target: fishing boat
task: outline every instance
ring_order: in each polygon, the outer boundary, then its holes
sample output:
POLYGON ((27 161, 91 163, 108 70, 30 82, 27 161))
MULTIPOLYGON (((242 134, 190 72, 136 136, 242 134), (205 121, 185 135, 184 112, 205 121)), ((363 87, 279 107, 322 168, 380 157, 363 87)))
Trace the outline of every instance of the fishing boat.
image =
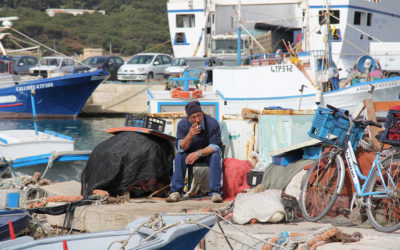
POLYGON ((0 210, 0 241, 10 239, 11 235, 14 236, 18 235, 29 226, 30 220, 30 216, 28 212, 24 210, 0 210), (10 234, 10 228, 14 231, 10 234), (10 222, 11 224, 13 226, 10 226, 10 222))
POLYGON ((35 104, 37 112, 37 116, 43 118, 76 118, 92 93, 109 75, 108 71, 99 70, 91 72, 71 74, 62 76, 26 81, 16 81, 12 74, 12 60, 5 56, 0 58, 0 118, 30 118, 32 115, 32 105, 30 97, 31 92, 35 91, 35 104))
MULTIPOLYGON (((200 56, 212 54, 212 40, 214 36, 237 31, 237 66, 221 66, 213 67, 213 86, 202 92, 201 98, 197 98, 208 113, 221 120, 224 115, 240 115, 243 108, 248 108, 261 110, 270 106, 292 109, 314 109, 327 103, 353 112, 363 99, 372 98, 376 101, 398 100, 400 92, 400 78, 375 79, 369 75, 376 65, 373 61, 368 68, 361 67, 361 77, 356 81, 348 80, 352 75, 352 69, 358 60, 366 62, 370 41, 375 40, 382 41, 382 46, 387 42, 400 41, 400 34, 392 35, 393 25, 400 25, 400 1, 363 1, 359 0, 305 1, 198 1, 177 1, 171 0, 167 3, 171 37, 175 55, 183 56, 194 55, 200 56), (247 55, 246 46, 251 47, 250 42, 255 42, 248 29, 258 27, 270 32, 269 53, 247 55), (245 56, 249 61, 248 65, 241 65, 245 56), (242 33, 252 38, 245 41, 242 33), (185 37, 185 43, 179 42, 181 37, 185 37)), ((149 113, 183 111, 184 105, 194 98, 174 98, 170 91, 148 91, 149 113)), ((185 88, 189 93, 191 88, 185 88)))
MULTIPOLYGON (((10 33, 0 33, 0 49, 3 56, 0 57, 0 118, 27 118, 31 117, 32 107, 30 96, 31 92, 35 92, 35 104, 38 117, 71 118, 76 118, 87 101, 96 88, 105 80, 109 77, 109 73, 103 70, 91 71, 83 73, 68 74, 42 79, 35 79, 21 80, 19 76, 14 75, 13 62, 10 58, 6 56, 6 51, 1 42, 2 39, 10 35, 10 33)), ((0 27, 0 32, 3 32, 11 29, 13 20, 17 20, 17 17, 5 17, 0 19, 2 22, 2 27, 0 27)))
POLYGON ((51 249, 60 249, 62 248, 71 250, 78 249, 118 249, 122 248, 127 249, 194 249, 199 242, 216 222, 216 216, 208 214, 180 214, 174 215, 162 214, 158 214, 152 217, 140 218, 129 223, 125 229, 113 230, 100 232, 59 236, 36 240, 30 237, 23 237, 3 242, 0 242, 0 249, 38 249, 42 250, 51 249))
MULTIPOLYGON (((74 150, 74 142, 73 138, 53 131, 45 130, 43 132, 39 131, 38 127, 35 96, 32 92, 29 96, 32 108, 31 115, 33 118, 34 130, 18 129, 0 131, 0 153, 1 159, 0 163, 1 173, 5 172, 10 169, 12 175, 17 176, 16 171, 25 174, 33 175, 37 171, 42 172, 41 176, 44 177, 55 162, 87 161, 92 151, 78 150, 74 150), (47 163, 46 167, 40 166, 47 163)), ((59 173, 51 175, 53 177, 45 176, 54 181, 61 181, 59 173)), ((67 172, 71 172, 69 167, 67 172)), ((68 176, 64 176, 68 181, 68 176)))
POLYGON ((58 181, 74 179, 76 174, 71 168, 71 162, 80 161, 87 161, 91 152, 90 150, 74 150, 74 138, 48 130, 34 132, 36 130, 6 130, 0 132, 0 155, 3 159, 0 163, 2 171, 11 170, 12 175, 25 174, 32 175, 36 172, 40 172, 42 177, 45 177, 53 181, 58 181), (52 170, 56 167, 56 162, 68 162, 68 164, 61 164, 57 163, 57 171, 52 170), (62 167, 64 170, 60 171, 62 167))

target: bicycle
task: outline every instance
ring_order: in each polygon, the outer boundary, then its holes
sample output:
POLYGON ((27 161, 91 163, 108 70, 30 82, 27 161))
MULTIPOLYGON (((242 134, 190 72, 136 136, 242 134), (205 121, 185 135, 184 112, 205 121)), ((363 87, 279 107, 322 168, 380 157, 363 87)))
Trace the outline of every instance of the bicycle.
MULTIPOLYGON (((351 209, 356 196, 361 205, 366 207, 367 216, 372 225, 376 230, 384 232, 392 232, 400 229, 400 151, 394 150, 390 155, 385 157, 381 152, 377 152, 368 175, 364 176, 361 172, 354 152, 367 126, 383 127, 380 124, 366 120, 354 120, 349 114, 327 104, 327 108, 318 108, 313 119, 313 123, 309 135, 331 145, 332 149, 319 157, 308 171, 302 184, 300 203, 300 208, 306 220, 316 222, 327 214, 333 206, 344 185, 345 165, 342 155, 344 154, 356 192, 351 203, 351 209), (360 179, 364 180, 364 184, 360 185, 360 179)), ((397 143, 388 143, 394 146, 400 146, 400 141, 397 143)))

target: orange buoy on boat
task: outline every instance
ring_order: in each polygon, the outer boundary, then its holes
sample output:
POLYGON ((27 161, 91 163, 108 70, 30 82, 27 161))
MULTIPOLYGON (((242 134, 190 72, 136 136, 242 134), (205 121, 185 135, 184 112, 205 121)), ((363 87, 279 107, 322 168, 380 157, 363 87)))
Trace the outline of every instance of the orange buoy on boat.
POLYGON ((201 89, 193 88, 188 88, 188 91, 186 91, 180 88, 175 88, 171 90, 171 97, 174 98, 180 98, 184 99, 193 98, 198 98, 202 97, 202 91, 201 89))

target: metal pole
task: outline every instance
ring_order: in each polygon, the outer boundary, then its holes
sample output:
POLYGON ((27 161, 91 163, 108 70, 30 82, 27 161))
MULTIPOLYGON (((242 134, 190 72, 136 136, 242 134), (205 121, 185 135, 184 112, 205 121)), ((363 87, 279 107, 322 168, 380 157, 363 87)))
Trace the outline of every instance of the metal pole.
POLYGON ((33 88, 31 91, 31 101, 32 109, 33 119, 34 123, 35 135, 38 135, 38 130, 37 119, 35 105, 35 98, 34 100, 35 91, 33 88))
POLYGON ((240 0, 238 2, 238 9, 237 7, 238 15, 238 31, 237 48, 237 65, 240 66, 241 66, 241 27, 240 23, 241 15, 240 0))
POLYGON ((184 80, 184 91, 189 91, 189 85, 188 76, 188 72, 186 68, 184 71, 184 78, 183 76, 184 80))

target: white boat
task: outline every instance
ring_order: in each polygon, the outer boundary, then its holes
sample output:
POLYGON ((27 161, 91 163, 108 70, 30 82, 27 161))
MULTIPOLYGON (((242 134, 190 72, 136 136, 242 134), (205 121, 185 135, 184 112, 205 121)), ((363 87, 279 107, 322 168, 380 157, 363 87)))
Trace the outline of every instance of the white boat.
MULTIPOLYGON (((400 33, 393 32, 400 24, 400 1, 394 0, 307 0, 191 0, 169 0, 167 4, 170 36, 175 57, 202 57, 211 55, 212 49, 209 45, 214 36, 233 33, 238 30, 238 18, 244 33, 257 27, 267 31, 273 31, 271 41, 275 42, 280 40, 278 36, 291 38, 290 42, 297 43, 302 36, 301 46, 303 51, 318 50, 325 50, 324 36, 326 35, 326 27, 323 16, 329 8, 332 15, 329 21, 334 31, 331 47, 333 59, 339 69, 343 69, 340 73, 346 74, 345 70, 351 68, 358 57, 369 54, 370 42, 400 42, 400 33)), ((269 52, 274 52, 278 49, 284 49, 283 44, 275 43, 269 52)), ((242 47, 242 56, 245 56, 245 49, 242 47)), ((387 50, 390 52, 390 45, 387 50)))
MULTIPOLYGON (((277 1, 251 1, 241 0, 238 9, 238 1, 179 1, 170 0, 168 4, 171 38, 177 37, 177 33, 184 33, 186 38, 186 47, 181 44, 173 44, 174 52, 183 57, 186 50, 196 50, 195 42, 203 32, 210 33, 209 38, 204 40, 205 55, 208 39, 220 31, 227 32, 227 18, 232 20, 231 31, 238 27, 234 19, 234 9, 238 10, 245 25, 254 25, 256 21, 272 28, 279 26, 285 27, 293 37, 299 30, 304 38, 297 48, 291 49, 289 45, 284 44, 291 53, 284 58, 285 53, 269 53, 250 57, 250 65, 213 67, 213 88, 203 92, 202 98, 198 98, 205 110, 221 121, 224 115, 240 115, 243 108, 261 109, 272 106, 294 109, 315 109, 318 105, 323 106, 327 103, 353 112, 362 100, 372 97, 376 101, 398 100, 400 92, 400 78, 374 79, 368 77, 350 85, 340 87, 334 81, 345 80, 342 75, 350 73, 344 69, 351 69, 359 56, 367 54, 370 40, 377 39, 384 42, 400 41, 400 34, 393 34, 393 29, 400 24, 400 1, 333 0, 329 1, 277 1), (182 29, 175 20, 189 21, 184 23, 182 29), (327 17, 326 13, 332 13, 331 19, 327 17), (331 23, 323 21, 324 15, 331 23), (189 27, 192 19, 196 25, 189 27), (253 9, 258 14, 251 15, 253 9), (259 10, 265 10, 263 16, 259 10), (198 35, 193 35, 197 29, 198 35)), ((149 113, 182 111, 185 104, 193 99, 172 98, 169 91, 148 91, 149 113)))
POLYGON ((163 214, 157 216, 148 218, 139 218, 128 224, 125 229, 113 230, 100 232, 59 236, 37 240, 26 236, 11 240, 0 242, 0 249, 8 250, 17 249, 39 249, 37 250, 67 249, 71 250, 78 249, 92 250, 105 249, 167 249, 169 250, 194 249, 199 242, 209 231, 207 227, 212 228, 216 222, 216 216, 208 214, 190 214, 174 215, 163 214))
POLYGON ((21 158, 36 156, 37 155, 48 154, 54 151, 70 151, 74 150, 74 140, 70 137, 45 130, 44 132, 38 131, 37 135, 35 134, 35 130, 6 130, 4 131, 0 131, 0 155, 6 157, 7 161, 8 160, 14 161, 21 158))
POLYGON ((73 138, 68 136, 51 131, 45 130, 43 132, 32 130, 6 130, 0 132, 0 156, 2 159, 1 165, 4 172, 8 167, 14 176, 20 173, 32 175, 36 172, 40 172, 42 177, 45 177, 53 181, 58 181, 67 180, 71 178, 76 178, 76 173, 72 169, 71 162, 80 161, 87 161, 90 155, 91 151, 83 150, 74 150, 74 142, 73 138), (67 164, 57 164, 57 171, 53 170, 56 162, 70 162, 67 164))

